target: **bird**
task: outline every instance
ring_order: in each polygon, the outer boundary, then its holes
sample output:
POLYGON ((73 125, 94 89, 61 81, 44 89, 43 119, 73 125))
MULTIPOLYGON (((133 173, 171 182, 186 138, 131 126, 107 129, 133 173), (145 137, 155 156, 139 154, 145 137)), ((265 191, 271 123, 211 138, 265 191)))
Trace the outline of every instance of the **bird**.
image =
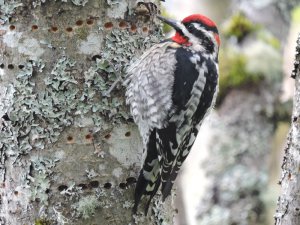
POLYGON ((144 213, 147 214, 151 201, 160 188, 163 202, 170 195, 174 182, 183 163, 191 149, 203 120, 215 105, 218 88, 219 71, 218 66, 218 55, 220 44, 220 38, 216 24, 209 18, 201 14, 192 14, 179 21, 158 15, 158 19, 175 29, 175 35, 156 44, 147 50, 136 60, 130 63, 126 71, 125 84, 126 88, 125 97, 134 121, 138 127, 143 143, 143 162, 135 188, 133 214, 137 213, 138 207, 142 199, 146 198, 144 213))

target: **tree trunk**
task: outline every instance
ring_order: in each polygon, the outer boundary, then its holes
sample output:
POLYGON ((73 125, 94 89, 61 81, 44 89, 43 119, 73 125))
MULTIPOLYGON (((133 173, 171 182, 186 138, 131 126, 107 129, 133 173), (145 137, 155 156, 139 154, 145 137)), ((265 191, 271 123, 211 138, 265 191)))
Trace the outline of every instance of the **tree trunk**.
POLYGON ((142 222, 146 224, 171 223, 172 215, 171 199, 163 206, 170 210, 162 209, 162 204, 157 200, 148 217, 138 216, 132 218, 131 214, 134 186, 141 163, 142 144, 137 128, 131 121, 124 99, 124 89, 120 82, 108 96, 105 95, 118 77, 122 76, 129 61, 161 38, 161 31, 157 22, 152 15, 156 8, 138 4, 133 0, 120 1, 116 0, 24 1, 0 1, 1 11, 0 43, 1 47, 0 76, 0 153, 1 157, 0 168, 0 224, 122 224, 130 224, 142 222))
POLYGON ((288 136, 287 141, 282 167, 282 176, 280 182, 279 182, 282 188, 282 192, 280 197, 278 198, 276 214, 275 215, 275 225, 293 225, 300 224, 300 180, 299 182, 300 176, 299 172, 300 164, 300 146, 299 148, 300 139, 299 135, 300 129, 299 117, 300 113, 300 70, 299 66, 300 62, 300 34, 297 41, 296 56, 294 67, 295 66, 291 76, 295 78, 295 85, 294 104, 291 125, 290 131, 288 136))

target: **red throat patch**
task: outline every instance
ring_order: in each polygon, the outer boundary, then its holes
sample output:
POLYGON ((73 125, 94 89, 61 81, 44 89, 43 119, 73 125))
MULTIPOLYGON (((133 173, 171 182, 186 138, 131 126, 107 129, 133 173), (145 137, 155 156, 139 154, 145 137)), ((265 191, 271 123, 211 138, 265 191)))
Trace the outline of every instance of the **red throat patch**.
POLYGON ((193 45, 187 40, 189 39, 185 37, 178 32, 175 33, 175 34, 171 39, 175 42, 179 44, 188 46, 193 45))
POLYGON ((219 47, 221 43, 219 35, 215 33, 214 35, 215 39, 218 44, 219 47))

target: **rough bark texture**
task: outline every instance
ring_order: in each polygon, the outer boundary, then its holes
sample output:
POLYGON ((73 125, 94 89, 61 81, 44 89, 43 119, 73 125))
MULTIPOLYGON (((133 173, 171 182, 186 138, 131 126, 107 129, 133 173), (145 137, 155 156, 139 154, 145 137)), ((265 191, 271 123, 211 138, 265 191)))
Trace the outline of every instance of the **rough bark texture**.
POLYGON ((0 1, 1 11, 0 43, 1 47, 0 56, 0 185, 0 224, 120 224, 141 223, 145 224, 172 223, 171 207, 166 210, 160 209, 161 203, 157 201, 149 217, 138 216, 132 220, 131 215, 134 185, 141 162, 142 145, 136 126, 131 122, 124 100, 124 88, 119 84, 109 97, 103 94, 123 72, 129 61, 161 38, 160 26, 149 14, 150 7, 137 8, 137 1, 131 0, 123 1, 113 0, 31 1, 0 1))
POLYGON ((299 183, 300 175, 300 135, 299 137, 300 129, 300 82, 300 34, 298 37, 297 43, 295 65, 292 75, 295 79, 295 85, 294 104, 291 125, 290 131, 288 137, 283 160, 282 169, 282 176, 280 182, 282 188, 282 192, 279 198, 278 198, 276 214, 275 215, 275 225, 293 225, 300 224, 300 181, 299 183))

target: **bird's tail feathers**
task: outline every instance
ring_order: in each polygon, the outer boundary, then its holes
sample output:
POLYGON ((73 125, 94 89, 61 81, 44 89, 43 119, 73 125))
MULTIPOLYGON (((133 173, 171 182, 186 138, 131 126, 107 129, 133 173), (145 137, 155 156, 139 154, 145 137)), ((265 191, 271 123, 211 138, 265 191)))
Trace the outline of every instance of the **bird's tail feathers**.
POLYGON ((150 203, 152 199, 156 193, 160 185, 160 168, 157 151, 156 146, 156 132, 157 131, 153 130, 149 138, 149 140, 147 146, 147 154, 141 171, 136 185, 135 192, 135 201, 134 206, 132 210, 134 215, 135 214, 137 213, 138 207, 139 204, 144 195, 148 195, 149 197, 145 209, 145 214, 147 214, 150 203))

